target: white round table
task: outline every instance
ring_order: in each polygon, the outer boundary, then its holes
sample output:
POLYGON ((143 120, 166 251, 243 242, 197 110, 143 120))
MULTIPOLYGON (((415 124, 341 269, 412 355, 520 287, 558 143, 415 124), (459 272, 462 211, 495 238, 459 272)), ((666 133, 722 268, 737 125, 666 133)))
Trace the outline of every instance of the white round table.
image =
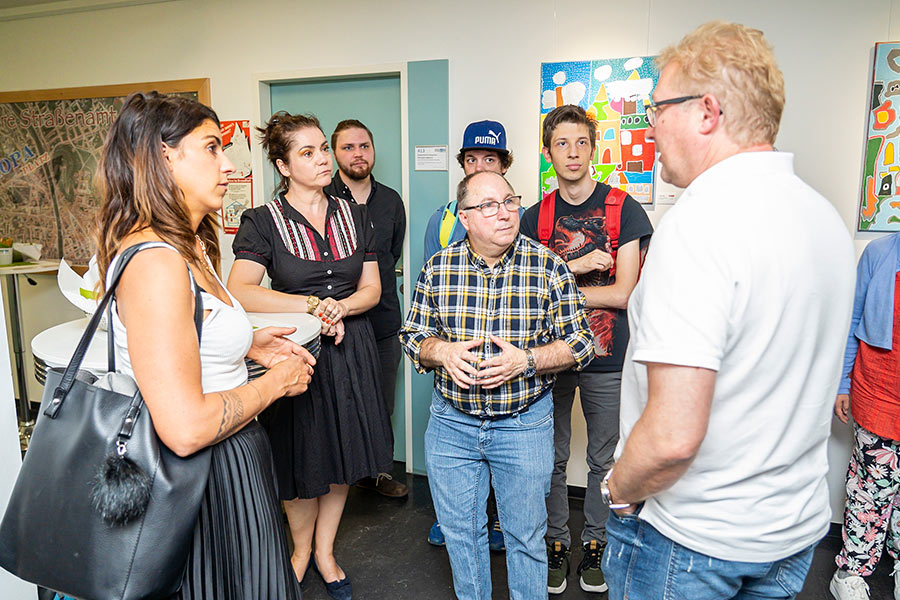
POLYGON ((0 276, 6 277, 9 306, 10 335, 12 339, 12 346, 15 363, 16 377, 18 418, 20 423, 20 435, 30 438, 30 428, 33 422, 27 395, 26 374, 24 357, 25 347, 23 332, 18 276, 42 273, 50 273, 56 271, 59 265, 59 260, 41 260, 43 261, 19 263, 0 267, 0 276))
MULTIPOLYGON (((35 377, 41 385, 45 384, 47 369, 67 366, 90 319, 86 317, 51 327, 32 338, 31 346, 35 364, 35 377)), ((311 315, 300 313, 248 313, 249 319, 254 329, 272 325, 297 327, 297 331, 287 337, 310 351, 314 356, 318 356, 320 321, 311 315)), ((99 377, 107 372, 107 332, 98 329, 93 338, 83 361, 81 367, 99 377)), ((248 359, 247 363, 250 379, 254 379, 264 373, 266 369, 248 359)))
MULTIPOLYGON (((67 366, 83 333, 90 319, 86 317, 57 325, 41 332, 32 339, 31 345, 35 368, 35 377, 41 385, 45 384, 47 369, 57 367, 63 368, 67 366)), ((97 330, 89 346, 82 364, 81 368, 89 371, 98 377, 107 372, 107 335, 106 331, 97 330)))

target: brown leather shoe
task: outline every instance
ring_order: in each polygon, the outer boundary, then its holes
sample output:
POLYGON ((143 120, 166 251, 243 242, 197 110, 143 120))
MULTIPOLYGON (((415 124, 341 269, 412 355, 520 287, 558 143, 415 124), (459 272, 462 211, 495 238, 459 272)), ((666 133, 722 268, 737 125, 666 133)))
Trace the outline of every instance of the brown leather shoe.
POLYGON ((407 496, 409 492, 408 486, 393 479, 391 475, 386 473, 378 474, 377 479, 373 478, 365 478, 356 483, 356 487, 373 490, 384 496, 394 498, 401 498, 407 496))

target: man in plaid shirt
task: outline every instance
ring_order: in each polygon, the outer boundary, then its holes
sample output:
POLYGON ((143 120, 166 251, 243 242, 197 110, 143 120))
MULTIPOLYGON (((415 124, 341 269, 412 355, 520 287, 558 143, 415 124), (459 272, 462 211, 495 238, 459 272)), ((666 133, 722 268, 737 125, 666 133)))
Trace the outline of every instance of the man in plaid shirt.
POLYGON ((486 505, 490 470, 507 544, 508 580, 511 600, 546 597, 547 557, 543 540, 546 528, 546 500, 553 466, 553 374, 569 368, 582 369, 592 358, 593 340, 584 312, 584 300, 569 269, 557 255, 519 233, 519 208, 521 201, 501 174, 480 171, 466 177, 456 190, 460 221, 467 231, 467 238, 448 246, 428 260, 418 278, 410 311, 400 334, 406 352, 419 372, 435 369, 435 388, 425 442, 430 488, 446 540, 458 599, 491 599, 486 505))

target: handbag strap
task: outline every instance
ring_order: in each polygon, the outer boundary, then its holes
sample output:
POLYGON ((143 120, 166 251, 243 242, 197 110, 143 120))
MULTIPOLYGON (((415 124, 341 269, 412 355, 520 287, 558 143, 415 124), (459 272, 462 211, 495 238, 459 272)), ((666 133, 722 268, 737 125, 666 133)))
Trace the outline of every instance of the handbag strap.
MULTIPOLYGON (((198 338, 198 346, 202 338, 203 305, 201 291, 194 278, 189 268, 188 273, 192 291, 195 298, 193 319, 198 338)), ((108 325, 107 346, 108 372, 116 372, 116 364, 113 319, 113 302, 110 301, 107 306, 107 321, 108 325)), ((127 262, 134 254, 125 259, 124 252, 114 271, 113 277, 115 286, 118 282, 116 275, 121 275, 127 262)), ((140 246, 134 253, 153 247, 164 247, 169 246, 162 242, 144 242, 135 246, 140 246)))
MULTIPOLYGON (((69 363, 64 372, 59 384, 55 389, 51 400, 43 414, 50 418, 55 418, 65 399, 74 384, 78 372, 104 312, 109 307, 117 286, 126 266, 137 252, 152 247, 158 247, 159 242, 145 242, 131 246, 120 254, 118 262, 113 272, 108 289, 86 327, 69 363)), ((202 332, 203 308, 200 290, 189 270, 190 281, 195 298, 194 321, 199 343, 202 332)), ((114 370, 113 324, 109 312, 108 329, 108 365, 114 370)))

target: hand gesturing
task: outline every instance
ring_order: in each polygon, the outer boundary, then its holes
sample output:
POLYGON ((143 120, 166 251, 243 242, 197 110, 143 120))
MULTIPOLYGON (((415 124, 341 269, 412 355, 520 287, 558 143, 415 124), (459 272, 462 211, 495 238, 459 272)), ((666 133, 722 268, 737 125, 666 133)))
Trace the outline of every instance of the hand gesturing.
POLYGON ((483 362, 478 372, 479 384, 485 389, 492 389, 498 387, 507 381, 521 374, 526 368, 528 364, 527 355, 525 351, 492 334, 490 340, 501 349, 501 354, 493 357, 483 362))
POLYGON ((479 360, 470 350, 484 343, 484 339, 475 339, 467 341, 446 343, 442 348, 439 355, 440 363, 457 385, 463 389, 468 389, 470 385, 476 385, 480 383, 475 377, 478 371, 474 364, 479 360))

